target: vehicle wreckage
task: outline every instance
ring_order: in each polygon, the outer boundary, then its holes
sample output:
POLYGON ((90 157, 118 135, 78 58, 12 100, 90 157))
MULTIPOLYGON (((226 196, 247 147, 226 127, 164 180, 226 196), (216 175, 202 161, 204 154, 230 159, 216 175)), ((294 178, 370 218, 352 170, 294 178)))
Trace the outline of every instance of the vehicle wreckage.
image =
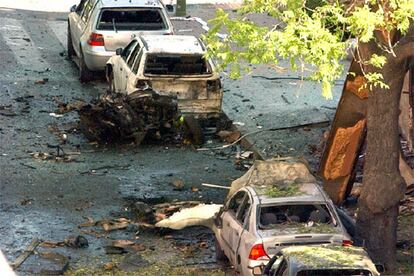
POLYGON ((102 142, 115 142, 132 141, 139 145, 145 138, 149 138, 158 140, 162 138, 166 139, 167 136, 173 139, 177 131, 177 124, 180 120, 180 114, 178 110, 176 98, 171 96, 160 95, 155 91, 150 88, 145 90, 138 90, 128 95, 113 93, 107 93, 101 96, 96 102, 85 105, 78 109, 80 120, 80 129, 88 140, 102 142))
POLYGON ((351 239, 334 205, 317 180, 309 171, 306 162, 291 158, 283 159, 257 160, 245 174, 232 182, 227 199, 224 205, 210 204, 200 205, 192 208, 184 209, 157 223, 156 226, 180 229, 190 226, 200 225, 208 227, 215 233, 216 243, 216 256, 218 260, 228 259, 238 272, 244 275, 252 275, 254 267, 264 267, 271 257, 285 247, 293 245, 319 245, 323 244, 352 245, 351 239))

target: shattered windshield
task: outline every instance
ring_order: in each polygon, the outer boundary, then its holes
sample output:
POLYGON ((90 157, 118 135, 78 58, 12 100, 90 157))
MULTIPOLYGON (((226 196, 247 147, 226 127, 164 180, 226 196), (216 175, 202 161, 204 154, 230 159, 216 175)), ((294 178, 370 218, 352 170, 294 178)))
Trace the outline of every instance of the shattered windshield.
POLYGON ((369 271, 365 270, 357 269, 326 269, 322 270, 303 270, 297 273, 297 276, 348 276, 357 276, 362 275, 367 276, 372 275, 369 271))
POLYGON ((331 213, 325 204, 291 204, 289 205, 283 205, 263 206, 260 208, 259 225, 259 229, 269 229, 285 227, 291 228, 295 227, 300 228, 302 227, 312 229, 311 227, 325 225, 329 225, 334 223, 331 213))
POLYGON ((104 30, 123 31, 128 30, 132 31, 137 30, 162 30, 166 29, 166 24, 163 17, 160 9, 156 8, 152 8, 148 9, 106 9, 102 10, 97 26, 97 30, 104 30))
POLYGON ((201 55, 159 55, 151 54, 147 56, 145 67, 145 71, 144 74, 161 75, 200 75, 209 73, 208 67, 205 58, 201 55))

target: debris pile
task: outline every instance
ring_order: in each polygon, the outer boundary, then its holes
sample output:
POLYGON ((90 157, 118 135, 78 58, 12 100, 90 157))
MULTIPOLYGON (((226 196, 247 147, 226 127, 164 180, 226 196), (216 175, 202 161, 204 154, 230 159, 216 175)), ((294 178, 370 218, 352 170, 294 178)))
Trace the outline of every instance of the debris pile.
POLYGON ((95 103, 88 104, 81 107, 78 111, 80 118, 80 128, 88 140, 106 143, 111 142, 121 142, 132 141, 139 145, 145 138, 156 139, 156 140, 165 139, 169 136, 173 137, 175 133, 174 123, 179 117, 176 98, 161 95, 150 89, 144 90, 140 90, 128 95, 118 94, 105 94, 95 103))

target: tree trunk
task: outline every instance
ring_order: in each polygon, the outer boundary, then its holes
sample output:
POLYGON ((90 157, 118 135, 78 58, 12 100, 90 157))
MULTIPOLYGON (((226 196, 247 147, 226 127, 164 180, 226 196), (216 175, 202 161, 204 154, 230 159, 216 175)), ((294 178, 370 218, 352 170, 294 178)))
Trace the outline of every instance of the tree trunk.
MULTIPOLYGON (((367 143, 362 192, 359 201, 359 209, 357 217, 357 242, 364 245, 367 249, 374 261, 384 264, 387 271, 394 271, 396 263, 397 222, 399 202, 405 194, 405 186, 399 171, 399 162, 400 148, 398 122, 400 97, 406 69, 405 63, 389 57, 385 66, 380 70, 373 68, 365 67, 366 72, 372 72, 376 70, 383 75, 385 83, 389 85, 391 89, 374 88, 369 96, 367 114, 367 143)), ((364 56, 364 60, 368 60, 373 53, 382 54, 376 46, 364 44, 360 46, 361 51, 364 56)))

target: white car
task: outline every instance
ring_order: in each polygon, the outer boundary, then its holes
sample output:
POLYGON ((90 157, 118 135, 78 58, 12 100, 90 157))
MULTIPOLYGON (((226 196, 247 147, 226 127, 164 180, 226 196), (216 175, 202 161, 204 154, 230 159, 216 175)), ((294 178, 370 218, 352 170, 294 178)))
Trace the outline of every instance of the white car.
POLYGON ((269 262, 262 273, 260 267, 257 268, 256 275, 273 276, 330 276, 334 275, 349 276, 353 275, 376 276, 380 275, 375 265, 363 248, 350 246, 346 247, 330 245, 325 245, 321 246, 296 246, 283 249, 279 254, 274 256, 269 262))
POLYGON ((227 258, 230 262, 241 275, 253 275, 253 267, 263 267, 273 255, 277 254, 283 248, 296 245, 310 245, 329 244, 348 245, 352 244, 349 236, 340 220, 333 204, 327 195, 317 183, 294 183, 286 186, 269 186, 249 185, 240 189, 230 197, 214 220, 217 228, 215 232, 216 240, 216 255, 218 260, 223 260, 227 258))
POLYGON ((118 49, 116 55, 109 59, 106 69, 106 76, 110 88, 113 92, 130 94, 138 90, 149 87, 161 94, 176 97, 178 101, 178 108, 183 115, 190 114, 196 118, 218 118, 221 113, 223 91, 219 75, 212 60, 205 58, 206 50, 202 42, 197 37, 176 35, 171 36, 151 35, 142 35, 134 39, 123 49, 118 49))
POLYGON ((165 5, 159 0, 81 0, 79 4, 72 7, 68 16, 67 49, 69 57, 75 57, 80 70, 80 80, 83 82, 89 81, 93 76, 93 71, 103 71, 109 58, 114 55, 117 48, 124 47, 135 37, 144 33, 149 34, 169 35, 173 33, 173 26, 166 11, 172 11, 172 5, 165 5))

